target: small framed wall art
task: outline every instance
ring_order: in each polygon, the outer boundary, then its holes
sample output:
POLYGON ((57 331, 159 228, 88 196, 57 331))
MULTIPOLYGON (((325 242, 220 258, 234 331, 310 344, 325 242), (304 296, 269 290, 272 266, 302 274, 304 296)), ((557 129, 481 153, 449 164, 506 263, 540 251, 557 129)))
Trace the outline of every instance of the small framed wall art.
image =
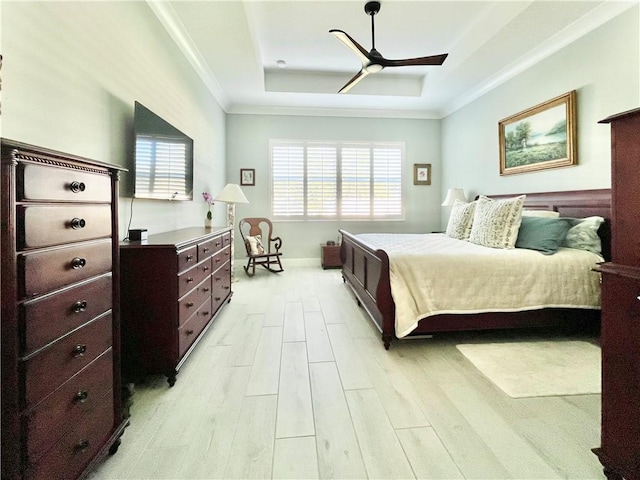
POLYGON ((255 186, 255 169, 241 169, 240 172, 240 185, 243 186, 255 186))
POLYGON ((431 164, 414 164, 414 173, 413 177, 414 177, 413 181, 414 185, 431 185, 431 164))

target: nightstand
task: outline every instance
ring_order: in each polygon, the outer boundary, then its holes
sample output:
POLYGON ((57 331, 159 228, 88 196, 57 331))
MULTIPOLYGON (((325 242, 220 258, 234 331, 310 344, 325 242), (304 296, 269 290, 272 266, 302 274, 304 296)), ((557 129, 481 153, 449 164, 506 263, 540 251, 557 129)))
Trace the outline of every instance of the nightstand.
POLYGON ((342 268, 342 263, 340 257, 340 245, 333 245, 321 244, 321 261, 323 269, 334 268, 342 268))

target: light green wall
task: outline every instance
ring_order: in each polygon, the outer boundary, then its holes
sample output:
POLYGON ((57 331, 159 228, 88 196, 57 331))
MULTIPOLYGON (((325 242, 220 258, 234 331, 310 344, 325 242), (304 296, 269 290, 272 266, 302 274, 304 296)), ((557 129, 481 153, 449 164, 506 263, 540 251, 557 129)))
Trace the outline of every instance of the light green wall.
MULTIPOLYGON (((2 72, 2 137, 115 163, 131 169, 133 140, 132 127, 134 100, 140 102, 194 139, 195 157, 194 202, 178 202, 134 200, 132 228, 147 227, 152 234, 186 226, 203 225, 206 209, 201 193, 204 189, 217 193, 225 184, 225 117, 223 111, 163 28, 145 2, 10 2, 2 1, 1 42, 4 61, 2 72)), ((129 173, 122 177, 120 211, 120 237, 125 235, 131 209, 130 194, 132 182, 129 173)), ((222 211, 217 213, 218 224, 226 222, 222 211)))
MULTIPOLYGON (((609 126, 596 123, 614 113, 640 106, 639 35, 639 12, 636 6, 499 87, 493 90, 442 120, 443 188, 462 187, 469 199, 479 193, 491 194, 610 188, 611 176, 610 163, 611 159, 609 126), (577 90, 577 114, 578 166, 500 177, 499 172, 498 121, 574 89, 577 90)), ((441 222, 447 223, 444 214, 441 222)))
MULTIPOLYGON (((441 161, 440 156, 440 122, 436 120, 392 119, 251 115, 227 115, 227 159, 228 181, 239 183, 239 168, 254 168, 256 172, 256 187, 242 187, 251 204, 237 206, 236 218, 251 216, 270 216, 270 190, 269 139, 296 140, 377 141, 401 141, 405 143, 405 162, 403 168, 403 184, 406 208, 405 221, 387 222, 343 222, 327 221, 305 222, 277 222, 274 228, 283 239, 284 245, 283 250, 288 258, 308 258, 319 257, 320 243, 329 240, 338 240, 338 228, 345 228, 353 233, 370 232, 429 232, 439 227, 441 197, 440 184, 441 161), (413 167, 414 163, 432 163, 432 186, 413 186, 413 167)), ((236 252, 241 248, 237 243, 236 252)))

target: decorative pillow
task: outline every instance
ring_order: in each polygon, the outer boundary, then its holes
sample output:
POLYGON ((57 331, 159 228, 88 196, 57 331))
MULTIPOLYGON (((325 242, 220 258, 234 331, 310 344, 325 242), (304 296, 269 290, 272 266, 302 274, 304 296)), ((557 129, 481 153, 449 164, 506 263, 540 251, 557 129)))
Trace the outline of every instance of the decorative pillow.
POLYGON ((590 251, 597 254, 602 254, 602 249, 601 240, 598 234, 598 229, 604 221, 604 218, 596 216, 580 219, 567 219, 570 225, 562 246, 590 251))
POLYGON ((523 209, 522 214, 523 217, 527 216, 528 217, 536 217, 555 218, 559 218, 560 213, 556 211, 546 210, 541 210, 523 209))
POLYGON ((261 235, 254 236, 246 236, 246 240, 249 244, 251 255, 257 255, 264 254, 264 249, 261 238, 261 235))
POLYGON ((456 200, 452 208, 446 230, 446 236, 462 240, 468 240, 471 232, 476 202, 466 203, 459 200, 456 200))
POLYGON ((469 239, 470 242, 489 247, 498 248, 513 248, 517 238, 520 225, 525 195, 523 195, 507 199, 493 200, 485 196, 480 196, 475 210, 471 233, 469 239))
POLYGON ((546 255, 550 255, 556 253, 564 240, 570 225, 567 219, 526 216, 523 215, 516 242, 515 247, 535 250, 539 251, 546 255))

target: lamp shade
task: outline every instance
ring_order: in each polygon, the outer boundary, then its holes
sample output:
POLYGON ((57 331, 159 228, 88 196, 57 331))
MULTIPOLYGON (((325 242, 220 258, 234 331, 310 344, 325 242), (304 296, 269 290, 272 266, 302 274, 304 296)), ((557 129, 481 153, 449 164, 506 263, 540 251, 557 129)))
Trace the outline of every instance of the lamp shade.
POLYGON ((453 206, 456 200, 463 202, 467 202, 463 189, 459 188, 449 188, 445 199, 441 205, 444 206, 453 206))
POLYGON ((220 201, 230 203, 250 203, 238 185, 229 183, 223 189, 214 199, 214 201, 220 201))

